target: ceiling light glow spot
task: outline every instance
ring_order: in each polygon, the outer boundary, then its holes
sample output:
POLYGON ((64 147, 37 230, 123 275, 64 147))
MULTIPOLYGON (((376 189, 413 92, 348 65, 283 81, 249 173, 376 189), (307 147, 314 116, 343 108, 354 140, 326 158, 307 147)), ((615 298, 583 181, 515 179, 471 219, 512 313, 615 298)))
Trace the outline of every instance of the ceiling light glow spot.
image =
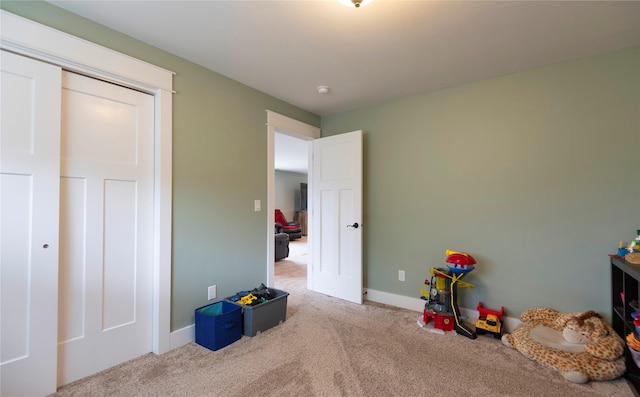
POLYGON ((338 0, 339 3, 345 6, 352 8, 358 8, 366 5, 372 2, 374 0, 338 0))

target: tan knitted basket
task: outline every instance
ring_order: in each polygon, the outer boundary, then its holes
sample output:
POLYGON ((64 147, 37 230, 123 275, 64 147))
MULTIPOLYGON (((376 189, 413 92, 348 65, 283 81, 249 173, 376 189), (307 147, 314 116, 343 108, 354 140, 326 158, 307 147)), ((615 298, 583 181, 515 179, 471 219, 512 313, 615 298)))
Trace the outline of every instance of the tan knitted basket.
POLYGON ((633 264, 640 264, 640 253, 630 253, 626 255, 625 256, 625 260, 630 263, 633 264))

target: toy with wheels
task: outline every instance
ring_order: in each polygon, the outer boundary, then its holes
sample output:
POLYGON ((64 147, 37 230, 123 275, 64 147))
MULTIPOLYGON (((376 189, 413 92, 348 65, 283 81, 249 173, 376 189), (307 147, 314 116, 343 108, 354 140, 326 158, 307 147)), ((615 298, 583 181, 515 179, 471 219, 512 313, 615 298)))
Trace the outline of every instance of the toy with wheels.
POLYGON ((504 307, 501 307, 501 311, 492 310, 484 307, 482 302, 478 302, 477 309, 479 313, 479 317, 476 322, 476 334, 480 335, 487 334, 491 334, 497 339, 501 339, 503 334, 503 324, 502 317, 504 314, 504 307))

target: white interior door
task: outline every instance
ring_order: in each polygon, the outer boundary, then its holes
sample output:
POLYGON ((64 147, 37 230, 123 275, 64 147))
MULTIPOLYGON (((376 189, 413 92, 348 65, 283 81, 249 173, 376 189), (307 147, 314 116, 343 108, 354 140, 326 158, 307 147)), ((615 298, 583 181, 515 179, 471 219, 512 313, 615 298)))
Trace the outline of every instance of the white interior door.
POLYGON ((46 395, 56 391, 57 304, 58 282, 58 245, 60 122, 60 98, 61 68, 1 51, 0 142, 0 357, 0 396, 29 396, 46 395))
POLYGON ((79 75, 63 72, 60 204, 60 278, 58 336, 58 384, 63 385, 151 351, 152 347, 152 329, 153 231, 153 97, 140 92, 79 75))
POLYGON ((363 288, 362 254, 362 130, 313 140, 313 164, 310 177, 312 232, 310 236, 312 257, 309 284, 313 290, 319 292, 346 300, 361 304, 363 288))

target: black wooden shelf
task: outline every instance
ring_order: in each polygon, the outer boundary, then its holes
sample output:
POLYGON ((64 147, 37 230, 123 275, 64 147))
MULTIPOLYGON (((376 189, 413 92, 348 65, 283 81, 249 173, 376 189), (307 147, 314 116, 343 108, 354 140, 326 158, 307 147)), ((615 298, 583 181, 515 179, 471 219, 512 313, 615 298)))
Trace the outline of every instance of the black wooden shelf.
MULTIPOLYGON (((630 333, 635 333, 635 327, 630 314, 639 310, 638 298, 640 289, 640 265, 631 264, 627 262, 622 258, 615 256, 611 256, 611 263, 612 306, 611 315, 612 328, 626 341, 626 336, 630 333)), ((640 397, 640 370, 631 356, 628 347, 625 347, 626 363, 627 369, 624 376, 629 383, 635 395, 640 397)))

